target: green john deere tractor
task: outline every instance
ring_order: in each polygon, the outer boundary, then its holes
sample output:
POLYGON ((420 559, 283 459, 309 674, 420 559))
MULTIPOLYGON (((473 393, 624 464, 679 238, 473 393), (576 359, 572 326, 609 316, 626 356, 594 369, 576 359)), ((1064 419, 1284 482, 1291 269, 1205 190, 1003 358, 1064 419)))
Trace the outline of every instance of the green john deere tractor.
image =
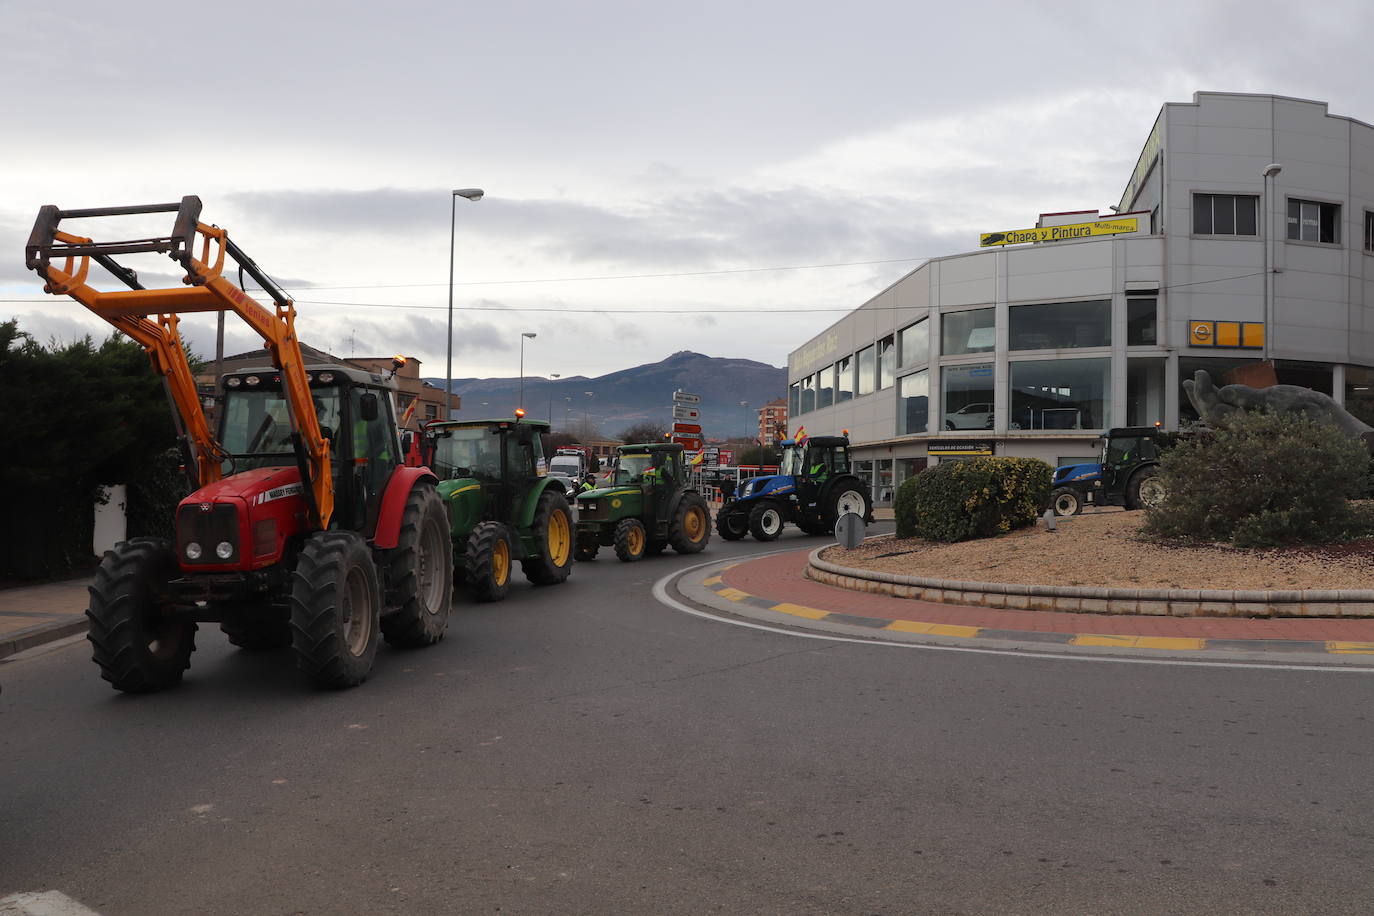
POLYGON ((437 490, 449 509, 456 572, 478 601, 499 601, 508 595, 513 561, 519 561, 527 580, 536 585, 553 585, 565 581, 571 572, 574 534, 571 512, 561 482, 538 474, 542 454, 541 435, 549 429, 547 423, 517 417, 512 419, 437 422, 425 425, 425 459, 439 479, 437 490))
POLYGON ((613 547, 619 560, 629 563, 649 554, 658 554, 668 545, 681 554, 701 552, 710 540, 710 515, 706 501, 697 490, 687 487, 682 445, 675 443, 621 445, 613 478, 608 486, 578 494, 576 559, 592 560, 602 546, 613 547))

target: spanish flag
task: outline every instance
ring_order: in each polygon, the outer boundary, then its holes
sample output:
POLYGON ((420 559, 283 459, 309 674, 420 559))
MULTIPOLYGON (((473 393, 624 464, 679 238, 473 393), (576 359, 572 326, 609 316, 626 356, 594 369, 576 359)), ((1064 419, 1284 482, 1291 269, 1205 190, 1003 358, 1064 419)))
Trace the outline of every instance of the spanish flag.
POLYGON ((416 406, 418 403, 418 397, 412 399, 409 405, 404 412, 399 425, 404 428, 414 413, 416 406))
POLYGON ((808 440, 808 438, 804 425, 799 427, 794 437, 795 444, 798 446, 804 446, 808 440))
POLYGON ((700 451, 688 462, 689 466, 695 466, 704 463, 704 451, 700 451))

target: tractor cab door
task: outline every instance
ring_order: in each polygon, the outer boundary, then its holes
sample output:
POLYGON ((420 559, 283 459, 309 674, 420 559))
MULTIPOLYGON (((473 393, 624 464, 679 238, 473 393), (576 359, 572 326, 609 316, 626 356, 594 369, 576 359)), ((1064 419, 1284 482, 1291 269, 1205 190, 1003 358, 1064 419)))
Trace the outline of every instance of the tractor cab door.
POLYGON ((344 496, 339 507, 343 528, 371 531, 375 525, 386 485, 392 473, 400 463, 401 455, 390 399, 384 390, 357 386, 350 389, 342 422, 348 433, 341 432, 334 437, 349 446, 347 459, 340 473, 346 480, 346 486, 336 488, 336 493, 344 496))
POLYGON ((1158 460, 1158 447, 1153 437, 1136 435, 1107 438, 1104 446, 1102 463, 1103 469, 1103 487, 1110 493, 1124 491, 1133 471, 1143 463, 1158 460))
POLYGON ((493 487, 493 498, 488 504, 494 517, 509 525, 514 525, 519 508, 516 504, 517 495, 528 493, 538 480, 537 436, 531 427, 518 425, 501 433, 502 457, 503 466, 500 482, 493 487))
POLYGON ((666 521, 671 508, 671 497, 683 485, 684 471, 682 464, 682 454, 677 452, 658 452, 654 455, 653 466, 656 471, 654 483, 651 488, 646 488, 646 496, 645 515, 660 521, 666 521))
POLYGON ((848 471, 847 455, 843 449, 832 446, 807 447, 802 477, 798 479, 798 495, 807 503, 815 502, 824 486, 838 475, 848 471))

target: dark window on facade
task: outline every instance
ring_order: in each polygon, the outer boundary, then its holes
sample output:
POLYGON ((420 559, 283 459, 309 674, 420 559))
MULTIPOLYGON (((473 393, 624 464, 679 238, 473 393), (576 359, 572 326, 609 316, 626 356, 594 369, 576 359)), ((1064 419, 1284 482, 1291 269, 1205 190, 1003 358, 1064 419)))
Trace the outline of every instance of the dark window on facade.
POLYGON ((795 416, 800 413, 800 383, 792 383, 789 387, 788 398, 789 416, 795 416))
POLYGON ((1260 198, 1246 194, 1193 194, 1193 235, 1259 235, 1260 198))
POLYGON ((1035 350, 1110 346, 1111 304, 1109 300, 1015 306, 1009 309, 1009 350, 1035 350))
POLYGON ((941 369, 944 422, 945 430, 980 430, 993 428, 994 376, 992 363, 948 367, 941 369))
POLYGON ((834 401, 834 386, 835 366, 831 365, 824 368, 818 373, 818 382, 819 386, 817 404, 818 408, 830 407, 834 401))
POLYGON ((995 342, 995 311, 991 307, 966 311, 945 313, 941 317, 941 352, 945 355, 956 355, 993 351, 995 342))
POLYGON ((897 433, 902 435, 927 432, 929 408, 929 370, 923 370, 904 376, 899 380, 897 433))
POLYGON ((907 367, 923 364, 929 361, 929 324, 927 318, 921 320, 901 330, 899 336, 900 366, 907 367))
POLYGON ((1020 362, 1010 363, 1010 428, 1022 430, 1099 429, 1107 427, 1106 419, 1110 403, 1110 359, 1075 359, 1020 362))
POLYGON ((1374 252, 1374 211, 1365 211, 1364 216, 1364 238, 1363 247, 1366 252, 1374 252))
POLYGON ((438 415, 438 410, 436 405, 432 404, 425 404, 425 415, 426 419, 435 419, 438 415))
POLYGON ((1157 299, 1153 297, 1127 297, 1127 346, 1154 345, 1158 343, 1157 328, 1157 299))
POLYGON ((1340 206, 1336 204, 1317 202, 1290 198, 1288 202, 1287 239, 1294 240, 1335 244, 1340 242, 1339 227, 1340 206))
POLYGON ((816 378, 814 374, 806 376, 802 383, 801 396, 801 413, 806 413, 816 409, 816 378))
POLYGON ((1246 195, 1206 194, 1193 194, 1194 234, 1213 235, 1238 235, 1253 236, 1258 234, 1257 229, 1258 197, 1246 195))

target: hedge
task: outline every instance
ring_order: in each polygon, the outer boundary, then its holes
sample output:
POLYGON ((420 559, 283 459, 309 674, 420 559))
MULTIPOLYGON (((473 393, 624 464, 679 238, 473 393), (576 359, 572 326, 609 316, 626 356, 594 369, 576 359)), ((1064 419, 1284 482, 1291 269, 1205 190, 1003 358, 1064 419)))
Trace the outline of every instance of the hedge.
POLYGON ((907 480, 899 488, 894 506, 898 537, 952 542, 994 536, 1034 524, 1047 502, 1051 485, 1052 469, 1038 459, 1005 457, 982 457, 942 463, 907 480))

